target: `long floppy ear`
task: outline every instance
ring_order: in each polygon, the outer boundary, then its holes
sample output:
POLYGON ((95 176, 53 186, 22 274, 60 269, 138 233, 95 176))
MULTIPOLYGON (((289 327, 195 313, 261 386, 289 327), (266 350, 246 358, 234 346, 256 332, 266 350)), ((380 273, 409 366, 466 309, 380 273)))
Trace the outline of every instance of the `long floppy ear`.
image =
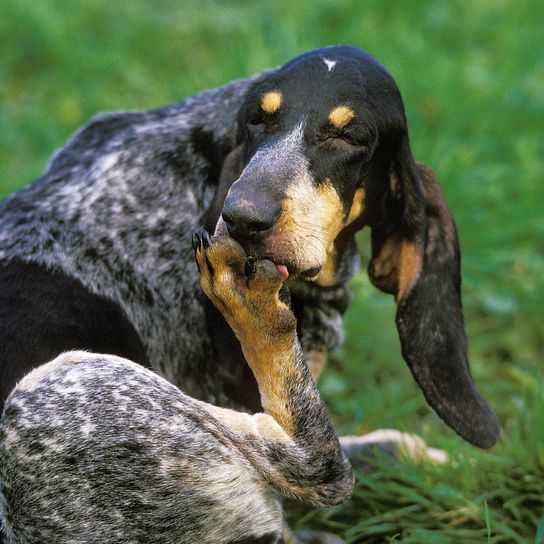
POLYGON ((226 197, 231 185, 240 175, 243 168, 243 164, 245 156, 245 144, 243 143, 233 149, 224 159, 221 169, 218 186, 210 207, 205 215, 204 224, 205 228, 210 232, 214 232, 218 223, 224 203, 226 197))
POLYGON ((489 448, 497 441, 500 432, 497 418, 487 403, 476 389, 468 368, 467 345, 462 312, 459 244, 455 224, 435 175, 430 168, 415 162, 412 156, 406 135, 392 163, 389 188, 384 197, 383 221, 372 228, 372 259, 369 265, 369 275, 373 283, 382 290, 395 295, 397 303, 396 322, 401 342, 403 355, 429 403, 443 420, 465 439, 478 447, 489 448))

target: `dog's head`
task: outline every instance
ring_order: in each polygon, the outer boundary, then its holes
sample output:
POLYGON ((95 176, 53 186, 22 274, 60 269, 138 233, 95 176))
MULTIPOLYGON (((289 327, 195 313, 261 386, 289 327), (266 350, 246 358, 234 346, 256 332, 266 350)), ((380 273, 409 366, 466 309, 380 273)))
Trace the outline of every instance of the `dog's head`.
POLYGON ((372 229, 372 259, 369 266, 369 277, 378 288, 395 296, 398 306, 396 319, 405 359, 426 397, 438 414, 464 438, 480 447, 490 447, 498 437, 499 429, 496 417, 476 389, 469 373, 460 294, 460 256, 455 225, 432 170, 413 161, 402 100, 393 78, 371 56, 353 47, 341 46, 309 51, 260 79, 248 93, 240 113, 238 147, 226 158, 222 184, 228 189, 217 228, 239 240, 249 253, 285 265, 293 278, 327 287, 337 284, 336 267, 356 231, 366 225, 372 229))

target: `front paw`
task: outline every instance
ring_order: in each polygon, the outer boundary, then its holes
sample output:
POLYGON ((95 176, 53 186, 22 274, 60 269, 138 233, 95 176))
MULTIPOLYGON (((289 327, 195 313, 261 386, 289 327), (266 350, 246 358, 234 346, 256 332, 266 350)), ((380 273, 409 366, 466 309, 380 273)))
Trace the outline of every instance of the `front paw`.
POLYGON ((257 261, 252 257, 247 255, 242 247, 234 240, 227 236, 212 237, 205 231, 193 234, 193 245, 195 257, 200 274, 200 282, 202 289, 216 307, 222 314, 241 341, 245 339, 255 341, 263 337, 270 338, 285 332, 294 333, 296 326, 296 320, 289 307, 289 292, 283 284, 280 272, 275 264, 268 260, 257 261))

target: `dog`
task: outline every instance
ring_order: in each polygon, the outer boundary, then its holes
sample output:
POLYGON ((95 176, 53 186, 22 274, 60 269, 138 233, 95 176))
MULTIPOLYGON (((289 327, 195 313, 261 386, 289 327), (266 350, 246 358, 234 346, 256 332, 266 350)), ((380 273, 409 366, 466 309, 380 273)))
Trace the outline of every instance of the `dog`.
POLYGON ((473 445, 489 449, 499 437, 499 426, 493 411, 477 391, 469 372, 460 291, 460 253, 455 225, 434 172, 413 159, 402 100, 394 80, 380 63, 356 47, 338 46, 308 51, 283 66, 154 111, 101 114, 78 132, 53 157, 41 179, 2 202, 0 214, 0 260, 1 394, 5 404, 0 442, 0 472, 5 530, 12 543, 29 542, 279 542, 286 535, 277 493, 318 504, 333 504, 348 497, 353 476, 314 384, 325 365, 327 353, 342 342, 342 316, 352 297, 347 283, 359 266, 354 234, 365 226, 371 229, 372 257, 367 270, 373 284, 397 300, 396 320, 403 355, 430 405, 448 425, 473 445))

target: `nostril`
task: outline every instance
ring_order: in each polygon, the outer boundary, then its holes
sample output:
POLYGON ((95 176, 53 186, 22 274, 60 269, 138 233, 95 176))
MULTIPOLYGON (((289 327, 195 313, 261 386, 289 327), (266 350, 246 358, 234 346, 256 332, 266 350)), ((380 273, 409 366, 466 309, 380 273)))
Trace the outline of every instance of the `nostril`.
POLYGON ((255 220, 247 222, 246 226, 246 230, 250 233, 259 233, 264 232, 268 230, 273 226, 274 222, 269 222, 261 220, 255 220))
POLYGON ((280 212, 279 206, 260 206, 256 208, 245 205, 241 206, 231 205, 231 203, 226 204, 223 210, 222 217, 231 236, 246 237, 259 235, 264 233, 272 228, 278 219, 280 212))

